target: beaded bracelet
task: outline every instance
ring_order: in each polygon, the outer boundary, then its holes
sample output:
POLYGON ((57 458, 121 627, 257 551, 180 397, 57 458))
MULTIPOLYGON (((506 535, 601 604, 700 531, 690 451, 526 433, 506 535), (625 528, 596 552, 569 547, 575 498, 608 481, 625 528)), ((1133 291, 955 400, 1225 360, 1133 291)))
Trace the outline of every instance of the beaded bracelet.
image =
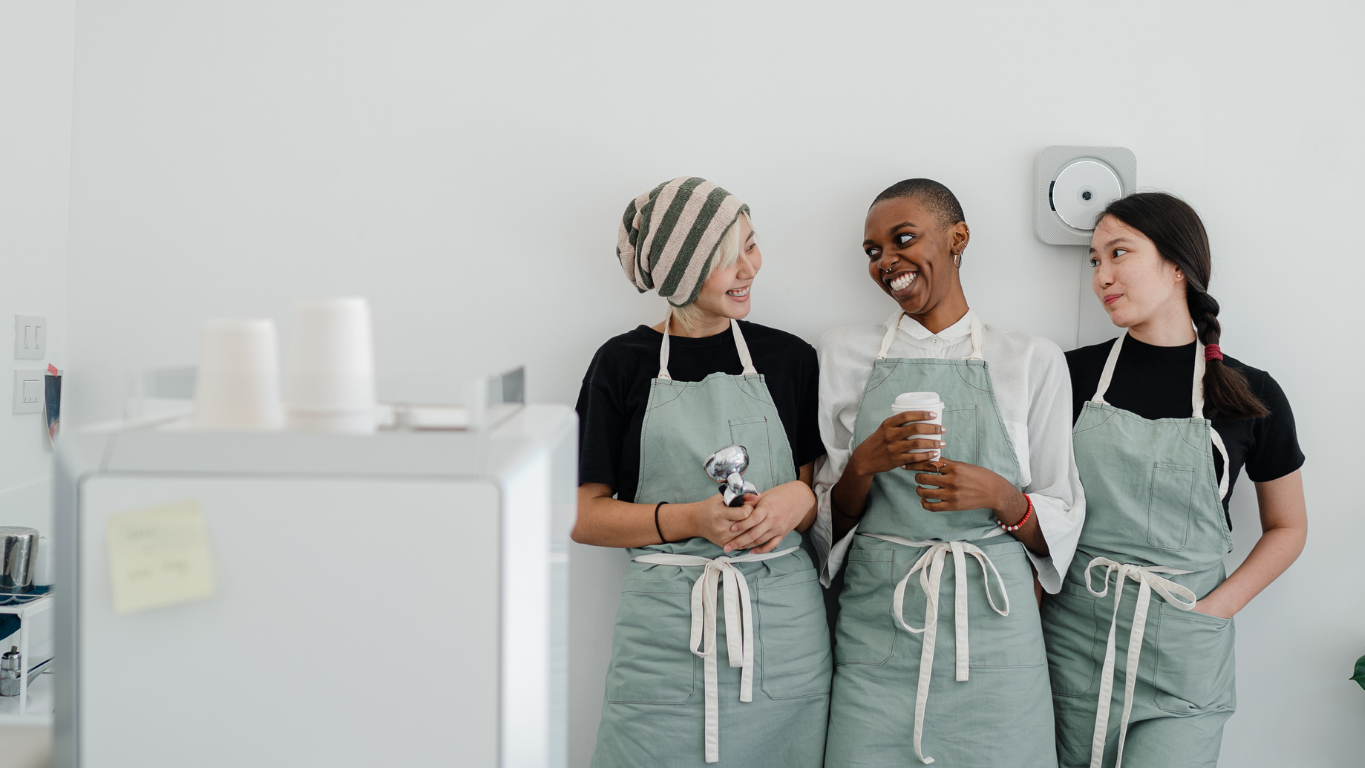
POLYGON ((997 520, 998 525, 1007 532, 1014 532, 1019 530, 1028 520, 1031 516, 1034 508, 1030 497, 1026 494, 1024 494, 1027 504, 1027 510, 1025 515, 1014 525, 1006 525, 1001 521, 997 520))

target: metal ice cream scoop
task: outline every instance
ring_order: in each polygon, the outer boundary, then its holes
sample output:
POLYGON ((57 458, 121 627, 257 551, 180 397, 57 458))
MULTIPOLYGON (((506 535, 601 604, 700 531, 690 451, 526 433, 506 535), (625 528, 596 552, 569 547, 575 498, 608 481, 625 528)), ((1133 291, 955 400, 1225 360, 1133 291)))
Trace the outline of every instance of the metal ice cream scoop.
POLYGON ((757 488, 751 483, 744 480, 742 476, 749 466, 749 456, 745 447, 740 445, 730 445, 715 451, 704 463, 704 469, 713 480, 724 485, 722 494, 725 504, 730 507, 738 507, 743 505, 743 496, 748 493, 758 493, 757 488))

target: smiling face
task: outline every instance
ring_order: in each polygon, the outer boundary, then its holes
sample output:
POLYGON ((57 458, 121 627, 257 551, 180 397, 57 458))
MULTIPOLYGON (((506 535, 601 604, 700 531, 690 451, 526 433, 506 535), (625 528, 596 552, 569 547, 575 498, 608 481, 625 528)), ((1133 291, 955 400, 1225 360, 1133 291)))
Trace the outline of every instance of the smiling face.
POLYGON ((1163 257, 1150 239, 1112 216, 1106 216, 1099 222, 1092 236, 1090 260, 1093 270, 1092 287, 1116 327, 1131 328, 1171 316, 1188 318, 1185 277, 1175 264, 1163 257))
POLYGON ((762 256, 748 217, 741 215, 735 224, 739 231, 739 254, 734 263, 725 268, 713 269, 705 281, 693 306, 710 316, 727 319, 743 319, 750 311, 750 298, 752 283, 762 264, 762 256))
MULTIPOLYGON (((924 205, 915 197, 886 199, 875 204, 867 213, 863 248, 869 259, 868 270, 870 277, 911 316, 922 319, 962 295, 955 259, 966 247, 971 233, 964 221, 945 226, 939 213, 924 205)), ((962 308, 950 321, 954 321, 966 311, 964 298, 962 308)))

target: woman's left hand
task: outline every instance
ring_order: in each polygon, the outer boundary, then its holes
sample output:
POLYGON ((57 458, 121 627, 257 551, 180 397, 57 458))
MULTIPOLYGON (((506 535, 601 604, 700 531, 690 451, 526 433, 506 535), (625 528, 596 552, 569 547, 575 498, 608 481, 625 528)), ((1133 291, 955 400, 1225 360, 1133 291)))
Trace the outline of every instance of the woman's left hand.
POLYGON ((975 465, 940 458, 934 461, 909 464, 907 468, 918 473, 914 479, 922 486, 937 486, 933 488, 918 487, 917 491, 924 509, 932 511, 961 511, 979 509, 1001 510, 1007 508, 1007 501, 1011 501, 1020 494, 1007 480, 991 470, 975 465))
POLYGON ((787 534, 799 526, 816 504, 814 493, 806 483, 798 480, 780 485, 762 494, 753 511, 747 518, 736 523, 731 530, 739 534, 724 547, 726 553, 751 548, 753 552, 759 554, 770 552, 776 548, 787 534))

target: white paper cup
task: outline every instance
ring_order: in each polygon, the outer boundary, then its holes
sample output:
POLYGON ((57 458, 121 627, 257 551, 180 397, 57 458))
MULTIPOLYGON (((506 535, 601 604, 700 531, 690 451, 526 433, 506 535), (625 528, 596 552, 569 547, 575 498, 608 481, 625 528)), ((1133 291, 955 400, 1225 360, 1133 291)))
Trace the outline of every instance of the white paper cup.
MULTIPOLYGON (((932 419, 922 422, 912 423, 929 423, 941 426, 944 406, 936 392, 907 392, 898 396, 892 406, 892 413, 896 414, 915 411, 932 412, 934 415, 932 419)), ((928 460, 938 460, 942 454, 940 450, 928 451, 928 460)), ((922 439, 937 439, 942 441, 943 436, 924 435, 922 439)))
POLYGON ((34 576, 34 586, 51 586, 54 582, 54 560, 50 540, 47 536, 40 536, 34 576))
POLYGON ((303 301, 296 306, 285 384, 285 397, 289 428, 312 431, 371 432, 375 430, 376 394, 372 323, 369 305, 364 298, 349 297, 303 301))
POLYGON ((211 319, 206 323, 201 336, 200 356, 195 385, 194 423, 197 427, 209 429, 279 429, 283 423, 283 409, 281 404, 278 343, 275 325, 272 320, 252 319, 211 319))

